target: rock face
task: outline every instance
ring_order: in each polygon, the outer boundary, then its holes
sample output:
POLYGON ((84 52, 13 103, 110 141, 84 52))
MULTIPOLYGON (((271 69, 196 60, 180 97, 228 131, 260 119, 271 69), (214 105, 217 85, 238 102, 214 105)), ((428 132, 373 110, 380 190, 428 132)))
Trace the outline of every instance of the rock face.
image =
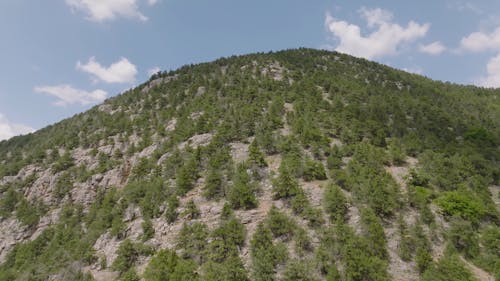
POLYGON ((27 226, 23 226, 20 222, 15 219, 5 219, 0 222, 0 261, 4 263, 6 256, 15 245, 21 242, 30 237, 27 226))

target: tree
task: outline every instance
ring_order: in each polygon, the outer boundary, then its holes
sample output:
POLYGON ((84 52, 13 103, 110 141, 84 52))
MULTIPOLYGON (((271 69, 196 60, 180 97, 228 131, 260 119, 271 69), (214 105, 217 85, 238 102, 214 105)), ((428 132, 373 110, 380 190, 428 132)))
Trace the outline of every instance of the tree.
POLYGON ((186 218, 186 219, 190 220, 199 218, 200 214, 200 211, 193 200, 191 199, 186 203, 185 210, 183 214, 186 218))
POLYGON ((63 155, 57 159, 57 161, 53 164, 52 169, 54 174, 68 169, 69 168, 74 165, 73 159, 70 154, 69 151, 65 151, 63 155))
POLYGON ((210 261, 204 264, 203 269, 203 280, 208 281, 223 281, 228 280, 249 281, 248 274, 241 260, 238 256, 232 256, 220 263, 210 261))
POLYGON ((274 196, 273 194, 274 199, 282 199, 282 198, 286 199, 294 196, 298 194, 300 188, 298 182, 292 174, 290 169, 287 165, 282 162, 279 169, 279 175, 277 179, 273 181, 273 190, 274 196))
POLYGON ((448 234, 450 241, 457 250, 464 253, 466 258, 472 258, 476 257, 479 253, 479 248, 477 235, 470 221, 466 221, 459 217, 453 217, 451 220, 451 225, 448 234))
POLYGON ((283 278, 280 280, 287 281, 294 281, 298 280, 307 281, 315 281, 319 279, 314 278, 314 275, 311 269, 309 264, 307 262, 296 260, 289 262, 283 274, 283 278))
POLYGON ((279 237, 288 240, 292 237, 297 226, 294 221, 285 214, 281 212, 273 205, 270 210, 267 216, 266 220, 266 224, 269 229, 273 234, 274 237, 277 238, 279 237))
POLYGON ((268 227, 261 223, 257 227, 256 231, 252 238, 250 245, 252 264, 252 272, 254 280, 259 281, 263 281, 274 280, 275 271, 274 270, 276 266, 286 258, 286 248, 282 247, 281 248, 273 244, 272 232, 270 231, 268 227))
POLYGON ((361 222, 363 233, 364 238, 366 238, 368 242, 371 246, 369 251, 375 256, 376 256, 383 260, 387 260, 389 257, 386 247, 386 240, 383 227, 382 226, 381 221, 376 215, 373 210, 369 208, 361 209, 361 222))
POLYGON ((320 180, 325 180, 327 179, 326 172, 322 163, 309 158, 306 158, 304 165, 303 177, 305 181, 320 180))
POLYGON ((128 270, 135 262, 139 255, 134 245, 128 238, 121 243, 117 251, 117 257, 113 263, 112 268, 122 273, 128 270))
POLYGON ((184 260, 178 257, 174 251, 166 250, 162 249, 153 257, 146 268, 143 276, 146 281, 187 281, 191 280, 195 281, 200 279, 196 271, 196 265, 192 261, 188 260, 184 260))
POLYGON ((179 207, 179 201, 177 197, 178 196, 172 195, 167 199, 167 209, 165 213, 166 219, 168 223, 172 223, 177 219, 178 215, 178 213, 176 209, 179 207))
POLYGON ((197 222, 190 225, 185 223, 182 228, 177 238, 177 247, 183 250, 183 257, 192 259, 200 264, 204 261, 205 251, 207 244, 206 240, 209 234, 208 231, 208 227, 202 223, 197 222))
POLYGON ((451 280, 456 281, 477 281, 470 272, 459 259, 456 255, 449 254, 445 254, 437 263, 436 265, 428 268, 423 275, 421 279, 423 281, 447 281, 451 280))
POLYGON ((206 180, 204 190, 204 196, 209 199, 217 199, 224 196, 224 191, 223 180, 221 172, 216 168, 209 168, 208 174, 206 180))
POLYGON ((238 165, 235 177, 233 184, 229 190, 228 199, 231 205, 235 209, 251 209, 256 207, 258 203, 255 194, 255 186, 251 181, 249 176, 245 165, 241 164, 238 165))
POLYGON ((325 210, 330 216, 331 221, 335 221, 339 219, 344 220, 346 215, 347 215, 348 209, 347 199, 346 198, 343 191, 336 185, 330 183, 327 186, 323 196, 323 202, 325 210))
POLYGON ((259 147, 255 139, 253 140, 249 147, 249 159, 252 164, 255 165, 260 168, 267 167, 267 163, 266 163, 264 154, 260 151, 259 147))
POLYGON ((145 219, 141 224, 143 231, 142 241, 146 241, 154 237, 155 231, 155 230, 151 221, 151 219, 145 219))
POLYGON ((177 191, 179 195, 184 195, 194 187, 194 184, 199 175, 198 174, 198 164, 196 159, 194 156, 185 163, 185 164, 178 169, 176 175, 176 179, 177 191))

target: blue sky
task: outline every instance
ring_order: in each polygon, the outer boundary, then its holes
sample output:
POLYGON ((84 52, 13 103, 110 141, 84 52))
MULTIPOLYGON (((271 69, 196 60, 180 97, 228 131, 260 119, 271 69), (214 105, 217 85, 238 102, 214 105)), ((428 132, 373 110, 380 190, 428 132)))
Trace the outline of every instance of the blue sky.
POLYGON ((385 64, 440 80, 490 87, 500 87, 500 1, 488 0, 396 1, 266 0, 243 1, 233 0, 54 0, 43 1, 21 0, 1 0, 0 6, 0 140, 41 128, 82 111, 148 79, 151 71, 175 69, 185 64, 209 61, 224 56, 301 47, 331 49, 374 60, 385 64))

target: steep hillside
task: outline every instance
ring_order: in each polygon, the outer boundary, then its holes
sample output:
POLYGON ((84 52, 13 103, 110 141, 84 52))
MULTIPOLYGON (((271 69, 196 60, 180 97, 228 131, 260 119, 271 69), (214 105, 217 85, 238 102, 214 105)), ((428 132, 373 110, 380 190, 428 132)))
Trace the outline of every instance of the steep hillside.
POLYGON ((500 91, 438 82, 368 61, 333 52, 304 49, 226 58, 155 75, 147 82, 83 113, 28 135, 0 142, 0 280, 346 280, 500 280, 500 220, 499 211, 500 149, 500 91))

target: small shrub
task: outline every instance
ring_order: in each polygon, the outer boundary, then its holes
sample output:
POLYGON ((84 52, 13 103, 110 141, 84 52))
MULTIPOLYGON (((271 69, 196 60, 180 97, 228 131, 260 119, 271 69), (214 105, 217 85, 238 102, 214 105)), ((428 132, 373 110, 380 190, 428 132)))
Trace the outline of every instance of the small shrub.
POLYGON ((322 163, 309 158, 305 160, 304 166, 303 177, 305 181, 320 180, 325 180, 327 179, 326 172, 322 163))
POLYGON ((331 221, 335 221, 339 219, 344 220, 346 215, 348 211, 348 207, 347 200, 342 190, 337 185, 329 184, 326 188, 323 197, 323 205, 326 211, 330 216, 331 221))
POLYGON ((146 241, 154 237, 155 231, 155 230, 151 221, 151 219, 145 219, 142 223, 141 225, 143 230, 142 241, 146 241))

